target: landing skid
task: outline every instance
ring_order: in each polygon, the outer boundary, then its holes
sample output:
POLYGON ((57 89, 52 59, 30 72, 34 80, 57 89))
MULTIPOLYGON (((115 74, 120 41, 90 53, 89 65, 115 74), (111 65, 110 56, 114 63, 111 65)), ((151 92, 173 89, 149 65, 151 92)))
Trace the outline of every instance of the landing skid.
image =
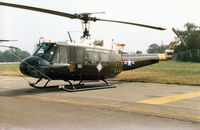
POLYGON ((32 87, 39 89, 54 88, 59 88, 65 91, 72 92, 83 91, 92 90, 103 89, 112 88, 116 88, 117 86, 118 85, 113 85, 109 84, 106 80, 101 80, 104 81, 106 84, 106 86, 84 86, 83 82, 82 84, 82 79, 78 84, 74 84, 68 80, 69 85, 63 85, 47 86, 47 84, 51 81, 49 80, 47 81, 44 86, 36 86, 36 84, 40 82, 43 79, 41 78, 39 79, 37 79, 39 80, 35 82, 37 83, 30 83, 29 85, 32 87))
POLYGON ((93 87, 89 87, 75 88, 76 89, 72 88, 74 89, 68 88, 65 87, 67 86, 60 86, 58 87, 64 90, 64 91, 73 92, 84 91, 91 90, 104 89, 110 88, 114 88, 118 87, 115 85, 111 85, 113 86, 107 86, 93 87))
POLYGON ((114 85, 110 85, 106 80, 101 80, 105 82, 107 86, 95 86, 97 87, 91 86, 84 86, 84 84, 81 84, 82 81, 79 82, 79 84, 73 85, 75 84, 73 84, 69 81, 68 81, 70 85, 61 85, 58 87, 65 91, 72 92, 82 91, 93 90, 102 89, 111 88, 115 88, 118 86, 114 85))

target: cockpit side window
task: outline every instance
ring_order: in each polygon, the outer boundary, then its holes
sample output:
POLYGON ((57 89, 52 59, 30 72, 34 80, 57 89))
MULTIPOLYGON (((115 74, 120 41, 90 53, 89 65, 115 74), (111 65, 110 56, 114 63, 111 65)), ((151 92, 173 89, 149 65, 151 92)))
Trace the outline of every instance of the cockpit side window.
POLYGON ((47 51, 43 53, 46 53, 41 57, 43 58, 47 60, 47 61, 51 61, 52 57, 54 54, 56 47, 56 45, 53 45, 52 47, 47 50, 45 50, 47 51))
POLYGON ((56 47, 57 47, 56 44, 52 43, 42 43, 41 45, 36 48, 37 49, 34 54, 36 56, 38 56, 48 61, 51 61, 52 57, 54 54, 56 47))

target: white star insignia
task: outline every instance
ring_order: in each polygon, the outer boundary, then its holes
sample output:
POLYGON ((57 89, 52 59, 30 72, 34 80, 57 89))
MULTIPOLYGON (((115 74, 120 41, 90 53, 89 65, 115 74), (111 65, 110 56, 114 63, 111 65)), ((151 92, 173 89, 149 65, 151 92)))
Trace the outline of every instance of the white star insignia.
POLYGON ((129 59, 127 63, 128 63, 128 67, 129 66, 133 65, 130 63, 132 63, 130 59, 129 59))

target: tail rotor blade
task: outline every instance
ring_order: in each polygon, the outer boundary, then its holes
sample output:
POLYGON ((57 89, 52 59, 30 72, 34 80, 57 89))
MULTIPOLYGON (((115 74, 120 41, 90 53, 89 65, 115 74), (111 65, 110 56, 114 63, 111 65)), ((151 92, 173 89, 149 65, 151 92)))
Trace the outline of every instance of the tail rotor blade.
POLYGON ((173 27, 172 30, 180 40, 186 47, 186 43, 185 42, 179 34, 173 27))

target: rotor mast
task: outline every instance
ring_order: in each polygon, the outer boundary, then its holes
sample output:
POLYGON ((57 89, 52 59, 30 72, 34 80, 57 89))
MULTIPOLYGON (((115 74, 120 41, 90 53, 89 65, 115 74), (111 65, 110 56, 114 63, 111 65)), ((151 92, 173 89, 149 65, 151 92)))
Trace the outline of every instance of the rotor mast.
POLYGON ((83 38, 90 39, 89 28, 90 30, 90 22, 88 22, 82 21, 82 22, 83 35, 80 37, 83 38))
POLYGON ((89 33, 90 27, 90 23, 89 14, 87 13, 84 13, 79 15, 82 15, 82 25, 83 35, 80 37, 83 38, 90 39, 90 34, 89 33))
POLYGON ((80 37, 83 38, 90 39, 91 35, 89 34, 90 26, 90 21, 94 21, 94 22, 98 20, 96 17, 91 17, 92 14, 97 14, 104 13, 106 12, 97 12, 93 13, 88 13, 74 14, 76 16, 73 18, 77 18, 81 20, 82 21, 82 25, 83 35, 80 37))

